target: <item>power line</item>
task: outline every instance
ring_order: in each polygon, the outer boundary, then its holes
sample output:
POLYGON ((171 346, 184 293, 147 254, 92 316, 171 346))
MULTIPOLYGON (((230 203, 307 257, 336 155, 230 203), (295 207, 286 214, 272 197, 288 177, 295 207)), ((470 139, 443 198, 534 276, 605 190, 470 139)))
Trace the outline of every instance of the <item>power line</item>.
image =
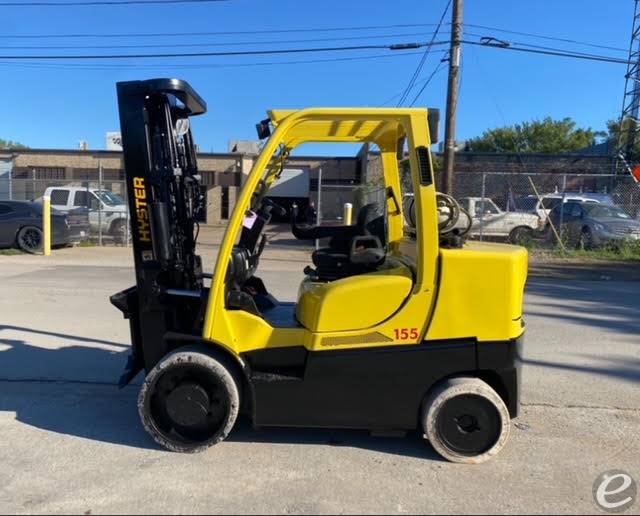
POLYGON ((0 61, 0 66, 42 69, 95 70, 142 69, 165 69, 169 68, 194 69, 231 68, 246 67, 292 65, 309 64, 330 62, 354 61, 392 58, 419 55, 423 52, 403 52, 401 53, 393 53, 364 56, 356 56, 333 58, 286 61, 268 61, 245 63, 226 63, 222 64, 202 63, 179 64, 161 63, 151 65, 139 64, 127 64, 123 63, 115 64, 104 64, 100 63, 92 64, 57 63, 45 62, 41 63, 35 62, 26 62, 26 63, 11 61, 5 62, 0 61))
POLYGON ((596 48, 626 52, 628 52, 628 48, 623 48, 588 42, 567 38, 560 37, 527 32, 517 31, 482 25, 472 24, 465 24, 465 26, 475 28, 494 31, 511 34, 526 36, 536 38, 562 42, 580 45, 589 46, 596 48))
MULTIPOLYGON (((524 42, 512 41, 507 41, 497 40, 494 38, 487 38, 492 42, 498 46, 511 46, 515 45, 521 47, 525 47, 535 49, 548 50, 554 52, 566 52, 576 56, 595 57, 597 58, 602 56, 600 54, 596 54, 584 52, 562 49, 556 47, 552 47, 532 44, 524 42)), ((481 41, 486 38, 481 36, 480 35, 481 39, 480 43, 486 43, 486 41, 481 41)), ((480 36, 478 34, 468 33, 465 34, 480 36)))
MULTIPOLYGON (((379 105, 383 107, 391 103, 401 96, 405 91, 401 91, 389 98, 384 102, 379 105)), ((432 76, 428 76, 430 77, 419 79, 414 85, 414 89, 416 86, 420 86, 426 82, 431 80, 432 76)), ((423 52, 406 52, 408 53, 396 54, 391 55, 421 55, 423 52)), ((441 51, 439 55, 443 58, 448 54, 448 50, 444 50, 446 51, 441 51)))
POLYGON ((444 61, 441 61, 424 83, 410 104, 410 107, 413 107, 426 88, 430 83, 437 73, 443 69, 444 61))
MULTIPOLYGON (((400 43, 385 45, 357 45, 351 46, 281 49, 272 49, 235 51, 188 53, 172 53, 138 54, 58 55, 53 54, 41 55, 0 55, 0 60, 83 60, 128 59, 168 58, 189 57, 211 57, 234 56, 290 54, 367 50, 385 50, 398 51, 422 48, 428 43, 400 43)), ((429 43, 430 46, 448 44, 445 41, 429 43)))
POLYGON ((313 32, 370 31, 384 29, 392 29, 426 27, 433 27, 438 24, 433 23, 418 23, 414 24, 397 24, 370 26, 335 27, 292 29, 270 29, 235 31, 195 32, 151 33, 142 33, 98 34, 94 33, 74 34, 22 34, 16 35, 0 34, 0 39, 60 39, 83 38, 96 38, 100 39, 111 38, 131 38, 164 37, 205 36, 252 35, 259 34, 307 33, 313 32))
MULTIPOLYGON (((132 45, 82 45, 82 49, 129 49, 136 48, 197 47, 228 46, 258 45, 269 44, 313 43, 322 42, 376 39, 396 38, 414 36, 425 36, 423 32, 417 33, 394 34, 374 35, 369 35, 345 37, 301 39, 291 40, 275 40, 259 41, 253 40, 249 41, 229 42, 186 43, 181 44, 177 43, 152 44, 132 45)), ((65 50, 78 49, 78 45, 66 46, 67 45, 57 46, 48 45, 44 46, 39 45, 33 46, 12 46, 1 47, 5 50, 42 50, 46 49, 55 50, 65 50)))
POLYGON ((562 49, 553 49, 545 50, 532 48, 528 48, 512 46, 507 43, 503 45, 497 44, 489 44, 481 42, 469 41, 464 40, 463 43, 469 45, 515 51, 537 54, 580 59, 584 60, 622 64, 626 64, 629 62, 625 59, 608 56, 593 54, 588 54, 566 51, 562 49))
POLYGON ((432 36, 431 42, 427 47, 407 86, 397 104, 398 107, 405 101, 410 91, 413 87, 424 65, 429 54, 434 41, 437 36, 444 21, 444 19, 451 5, 452 0, 448 0, 448 1, 439 20, 438 24, 435 31, 432 36))
POLYGON ((58 7, 81 6, 110 6, 133 5, 156 5, 167 4, 208 3, 225 2, 230 0, 93 0, 94 1, 71 2, 73 1, 51 2, 42 1, 38 2, 0 2, 0 7, 58 7))
MULTIPOLYGON (((125 59, 168 58, 197 57, 248 56, 253 55, 273 55, 370 50, 379 50, 402 51, 449 44, 448 41, 434 41, 433 39, 429 42, 402 43, 390 44, 300 48, 278 49, 255 49, 243 51, 202 52, 184 53, 125 54, 69 55, 48 54, 44 55, 0 55, 0 60, 102 60, 125 59)), ((463 40, 464 44, 530 53, 620 64, 627 64, 627 60, 611 56, 575 52, 553 47, 538 47, 523 43, 510 43, 491 38, 495 43, 463 40)))

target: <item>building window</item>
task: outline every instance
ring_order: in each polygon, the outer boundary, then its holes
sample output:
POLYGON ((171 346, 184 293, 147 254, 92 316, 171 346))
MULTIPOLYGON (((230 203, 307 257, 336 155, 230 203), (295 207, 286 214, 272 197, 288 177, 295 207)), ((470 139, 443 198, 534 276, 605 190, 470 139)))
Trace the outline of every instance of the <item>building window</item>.
POLYGON ((41 180, 65 180, 65 167, 31 167, 34 175, 34 179, 41 180))
POLYGON ((229 187, 221 187, 221 219, 226 221, 229 217, 229 187))

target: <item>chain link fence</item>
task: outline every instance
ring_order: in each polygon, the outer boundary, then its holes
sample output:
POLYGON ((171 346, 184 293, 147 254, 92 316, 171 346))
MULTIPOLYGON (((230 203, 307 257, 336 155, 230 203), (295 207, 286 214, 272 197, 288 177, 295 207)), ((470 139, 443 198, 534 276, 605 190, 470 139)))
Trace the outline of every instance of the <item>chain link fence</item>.
MULTIPOLYGON (((457 172, 454 176, 454 194, 459 203, 471 215, 472 223, 468 237, 472 239, 498 241, 543 247, 575 247, 586 246, 597 247, 620 242, 640 243, 640 187, 630 176, 622 175, 550 173, 457 172), (585 207, 585 214, 573 206, 577 204, 585 207), (571 213, 572 208, 581 213, 571 213)), ((378 184, 352 185, 323 184, 319 192, 312 192, 311 198, 318 210, 318 222, 326 224, 342 223, 345 203, 352 204, 354 217, 363 206, 373 202, 383 207, 385 200, 385 189, 378 184)), ((404 196, 412 197, 411 188, 403 183, 404 196)), ((460 221, 459 228, 466 227, 467 220, 460 221)))
POLYGON ((640 187, 630 176, 618 175, 555 173, 551 174, 501 173, 488 172, 478 173, 459 172, 454 175, 454 194, 459 203, 470 213, 473 222, 469 237, 482 240, 500 240, 523 244, 534 239, 537 243, 558 244, 575 246, 603 244, 612 241, 640 241, 637 221, 640 217, 640 187))
POLYGON ((320 190, 311 193, 311 197, 314 201, 318 214, 318 219, 319 223, 341 223, 343 220, 344 210, 344 206, 348 203, 352 205, 352 211, 354 219, 360 209, 364 206, 371 203, 375 203, 380 206, 384 206, 385 198, 385 191, 383 187, 374 185, 350 185, 322 184, 320 190))
POLYGON ((0 201, 29 201, 40 203, 45 195, 50 196, 52 209, 66 214, 70 227, 70 240, 74 243, 91 243, 99 245, 129 245, 130 239, 129 212, 127 207, 125 182, 118 180, 101 181, 22 178, 0 178, 0 201))
MULTIPOLYGON (((571 229, 575 224, 571 214, 560 208, 570 201, 613 207, 624 214, 605 224, 614 227, 607 235, 601 235, 603 223, 598 224, 598 218, 591 220, 587 244, 597 244, 608 239, 640 241, 640 232, 636 231, 640 217, 640 186, 630 176, 621 175, 555 173, 543 174, 537 173, 459 172, 454 175, 454 193, 457 200, 470 214, 473 222, 469 237, 473 239, 505 241, 519 243, 534 241, 542 245, 557 245, 559 240, 566 246, 584 244, 583 226, 579 235, 571 229)), ((40 202, 45 194, 50 195, 53 209, 69 214, 72 241, 106 245, 130 245, 129 214, 126 201, 125 181, 120 180, 42 179, 34 177, 0 177, 0 200, 32 201, 40 202)), ((354 222, 358 212, 365 205, 374 202, 381 206, 385 204, 385 189, 377 184, 345 185, 324 183, 309 195, 317 211, 317 222, 323 224, 342 224, 345 204, 351 203, 354 222)), ((600 211, 604 218, 611 214, 600 211)))

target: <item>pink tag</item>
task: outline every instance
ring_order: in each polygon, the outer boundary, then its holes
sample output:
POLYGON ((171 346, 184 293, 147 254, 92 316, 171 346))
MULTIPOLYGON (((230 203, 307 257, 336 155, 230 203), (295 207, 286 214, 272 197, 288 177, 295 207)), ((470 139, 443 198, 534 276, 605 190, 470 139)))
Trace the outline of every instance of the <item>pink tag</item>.
POLYGON ((255 223, 257 216, 254 211, 250 211, 248 215, 245 218, 242 225, 248 229, 251 229, 255 223))

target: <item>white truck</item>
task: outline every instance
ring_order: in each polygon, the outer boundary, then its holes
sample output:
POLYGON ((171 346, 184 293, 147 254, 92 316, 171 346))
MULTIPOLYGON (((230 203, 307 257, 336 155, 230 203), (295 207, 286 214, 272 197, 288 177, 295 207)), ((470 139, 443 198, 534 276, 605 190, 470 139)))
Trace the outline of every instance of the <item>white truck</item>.
MULTIPOLYGON (((503 239, 515 244, 521 244, 535 236, 537 232, 542 230, 544 221, 536 214, 521 212, 506 212, 500 209, 491 199, 478 197, 467 197, 459 199, 460 205, 472 216, 472 226, 469 234, 473 237, 483 237, 503 239)), ((467 222, 466 217, 461 216, 459 224, 466 227, 467 222)))
POLYGON ((59 211, 66 212, 82 207, 88 209, 91 231, 95 233, 101 228, 102 234, 106 236, 110 236, 118 243, 126 243, 129 233, 127 224, 129 219, 126 201, 119 195, 108 190, 78 186, 57 186, 47 188, 44 194, 49 196, 51 200, 51 206, 59 211))
POLYGON ((540 197, 533 195, 526 196, 515 199, 515 207, 517 211, 537 214, 545 222, 549 214, 557 205, 565 202, 574 201, 590 203, 601 203, 609 205, 614 205, 613 199, 608 194, 591 193, 565 192, 567 193, 554 193, 544 194, 540 197))

